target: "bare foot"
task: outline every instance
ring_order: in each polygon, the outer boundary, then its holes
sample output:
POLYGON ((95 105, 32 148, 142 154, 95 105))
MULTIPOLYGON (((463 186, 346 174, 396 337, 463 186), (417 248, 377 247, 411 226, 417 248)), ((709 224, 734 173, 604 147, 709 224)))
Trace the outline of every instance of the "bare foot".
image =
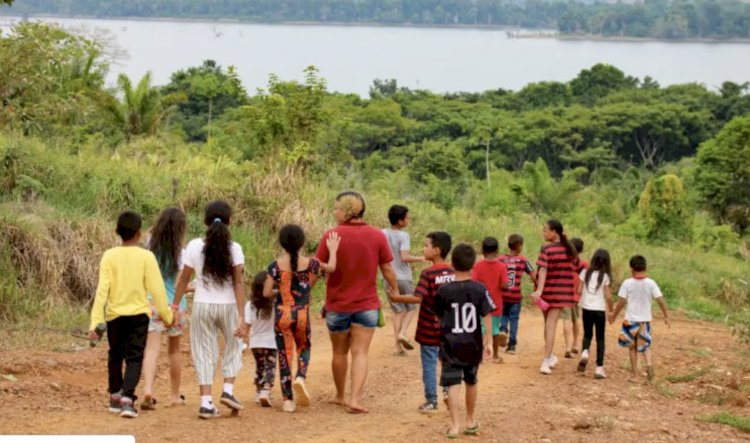
POLYGON ((368 409, 364 407, 355 405, 348 405, 347 408, 347 412, 351 414, 365 414, 370 413, 368 409))
POLYGON ((347 404, 345 400, 343 399, 336 398, 328 401, 330 402, 328 403, 335 405, 345 407, 343 406, 347 406, 347 404))

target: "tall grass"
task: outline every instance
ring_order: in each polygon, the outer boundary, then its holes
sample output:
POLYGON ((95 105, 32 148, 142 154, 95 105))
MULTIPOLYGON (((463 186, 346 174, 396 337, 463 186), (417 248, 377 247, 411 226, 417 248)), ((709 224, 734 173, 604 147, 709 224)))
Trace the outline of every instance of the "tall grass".
MULTIPOLYGON (((614 228, 614 223, 625 220, 625 211, 614 197, 603 192, 596 206, 575 205, 557 214, 540 214, 514 199, 507 172, 499 171, 493 177, 493 188, 477 183, 456 199, 462 203, 447 211, 433 204, 424 189, 415 187, 405 170, 364 175, 342 166, 330 165, 324 174, 303 174, 270 160, 251 162, 202 150, 203 146, 187 145, 164 136, 139 140, 113 151, 90 145, 72 147, 48 146, 37 140, 0 134, 0 158, 10 159, 0 167, 0 241, 0 317, 14 321, 63 305, 83 309, 92 297, 96 282, 96 270, 102 251, 116 244, 113 219, 125 208, 141 211, 148 226, 165 206, 176 205, 188 212, 189 237, 201 236, 204 230, 201 211, 207 202, 220 197, 234 205, 233 236, 244 248, 248 276, 266 267, 278 252, 275 232, 285 223, 301 223, 308 235, 307 252, 313 254, 324 230, 333 224, 332 205, 337 192, 353 188, 363 191, 367 200, 366 220, 375 226, 387 226, 387 208, 396 202, 410 207, 413 251, 420 251, 424 236, 433 229, 450 231, 455 242, 469 242, 477 246, 486 235, 496 236, 503 245, 508 235, 519 232, 525 238, 524 252, 533 262, 542 243, 541 226, 548 217, 561 218, 569 235, 582 237, 586 243, 583 255, 587 259, 597 247, 608 248, 613 258, 615 287, 629 276, 628 258, 637 253, 647 256, 651 276, 659 283, 672 310, 677 308, 702 318, 723 319, 732 300, 746 301, 746 290, 738 288, 736 282, 747 277, 747 261, 725 254, 703 251, 687 243, 649 244, 614 228)), ((314 295, 318 304, 323 291, 319 286, 314 295)))

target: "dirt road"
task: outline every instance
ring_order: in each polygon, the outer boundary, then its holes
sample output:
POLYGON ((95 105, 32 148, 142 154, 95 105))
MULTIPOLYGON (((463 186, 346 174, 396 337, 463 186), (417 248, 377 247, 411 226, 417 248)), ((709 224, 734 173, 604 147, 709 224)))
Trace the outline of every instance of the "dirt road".
MULTIPOLYGON (((341 408, 328 403, 333 394, 330 364, 331 350, 323 320, 313 323, 313 353, 307 382, 314 404, 293 414, 281 413, 278 386, 274 387, 274 407, 266 410, 252 404, 254 363, 248 352, 243 359, 245 364, 235 391, 247 408, 238 417, 204 421, 196 418, 199 400, 193 371, 189 364, 183 375, 183 388, 189 405, 141 412, 136 420, 127 420, 106 412, 106 345, 76 352, 6 351, 0 353, 0 375, 14 375, 0 378, 0 434, 133 434, 139 442, 173 441, 190 442, 260 441, 415 442, 442 440, 447 421, 445 408, 432 416, 419 415, 416 410, 423 398, 418 350, 405 357, 393 357, 391 324, 377 331, 370 355, 370 373, 366 389, 366 404, 372 411, 366 415, 349 415, 341 408)), ((576 361, 564 359, 551 376, 538 374, 542 345, 541 316, 529 309, 523 312, 517 355, 506 356, 504 364, 484 364, 480 370, 479 416, 481 436, 460 438, 465 441, 494 441, 553 442, 619 440, 662 441, 747 441, 750 436, 731 427, 699 421, 696 417, 728 410, 738 415, 749 415, 747 389, 750 385, 750 356, 725 329, 715 324, 676 320, 669 332, 658 319, 654 325, 657 383, 653 386, 626 382, 627 352, 616 345, 616 328, 608 329, 606 363, 610 379, 594 381, 591 370, 583 377, 575 372, 576 361), (665 381, 666 375, 683 375, 684 380, 665 381)), ((158 399, 168 399, 167 360, 162 354, 156 392, 158 399)), ((183 343, 185 364, 190 361, 187 345, 183 343)), ((220 392, 221 383, 218 377, 214 387, 220 392)), ((561 336, 557 348, 562 351, 561 336)))

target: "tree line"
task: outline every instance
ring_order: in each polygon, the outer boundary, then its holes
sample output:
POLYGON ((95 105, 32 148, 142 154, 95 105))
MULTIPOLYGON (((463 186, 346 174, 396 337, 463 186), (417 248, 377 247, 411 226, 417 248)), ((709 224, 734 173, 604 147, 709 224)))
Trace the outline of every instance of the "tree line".
POLYGON ((11 12, 17 14, 32 14, 79 15, 101 17, 170 17, 193 18, 228 18, 267 23, 298 21, 329 23, 374 23, 398 25, 475 26, 495 26, 540 29, 554 29, 565 35, 582 35, 612 37, 636 37, 670 39, 750 39, 750 3, 737 0, 647 0, 643 2, 620 2, 616 3, 565 1, 524 0, 224 0, 220 2, 197 0, 136 0, 124 2, 97 0, 2 0, 2 3, 13 3, 11 12))
MULTIPOLYGON (((298 171, 325 171, 332 166, 354 169, 375 181, 385 172, 406 172, 411 183, 426 192, 426 198, 445 208, 454 207, 472 184, 507 178, 491 198, 522 199, 532 212, 553 212, 575 202, 566 197, 585 186, 605 186, 613 193, 597 195, 605 205, 635 208, 631 190, 644 186, 641 178, 690 169, 692 199, 722 223, 728 223, 743 232, 750 224, 750 156, 743 154, 750 146, 750 84, 723 83, 717 91, 696 83, 662 87, 651 78, 635 78, 610 65, 599 64, 583 70, 568 82, 532 82, 517 92, 499 89, 476 93, 437 93, 400 87, 395 79, 374 80, 369 97, 329 92, 314 66, 307 68, 303 82, 287 81, 271 76, 266 87, 249 96, 233 67, 223 67, 212 61, 175 72, 166 86, 153 85, 149 73, 139 80, 120 75, 114 88, 105 87, 105 77, 109 67, 106 45, 43 23, 24 23, 0 39, 0 130, 57 141, 71 153, 90 145, 113 150, 148 136, 165 136, 177 143, 195 146, 242 161, 260 162, 272 158, 298 171), (511 180, 503 173, 520 174, 511 180)), ((658 188, 672 199, 683 186, 670 181, 658 188)), ((616 220, 623 223, 621 209, 608 208, 595 216, 611 211, 616 220)), ((652 223, 656 227, 669 226, 664 221, 652 223)))

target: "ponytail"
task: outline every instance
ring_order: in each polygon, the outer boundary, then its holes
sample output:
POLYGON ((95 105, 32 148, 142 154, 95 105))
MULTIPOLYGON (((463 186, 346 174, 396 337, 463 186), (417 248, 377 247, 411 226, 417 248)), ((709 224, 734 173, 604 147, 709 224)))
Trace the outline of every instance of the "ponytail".
POLYGON ((231 281, 233 264, 230 246, 231 244, 231 234, 229 229, 229 225, 231 216, 231 208, 225 201, 215 201, 206 206, 204 221, 207 227, 203 252, 204 256, 203 277, 206 283, 211 282, 217 285, 222 285, 231 281))
POLYGON ((546 221, 546 225, 553 231, 557 233, 560 239, 560 243, 562 244, 566 251, 566 255, 571 259, 576 259, 578 256, 578 252, 574 245, 568 239, 564 232, 563 226, 558 220, 553 219, 546 221))

